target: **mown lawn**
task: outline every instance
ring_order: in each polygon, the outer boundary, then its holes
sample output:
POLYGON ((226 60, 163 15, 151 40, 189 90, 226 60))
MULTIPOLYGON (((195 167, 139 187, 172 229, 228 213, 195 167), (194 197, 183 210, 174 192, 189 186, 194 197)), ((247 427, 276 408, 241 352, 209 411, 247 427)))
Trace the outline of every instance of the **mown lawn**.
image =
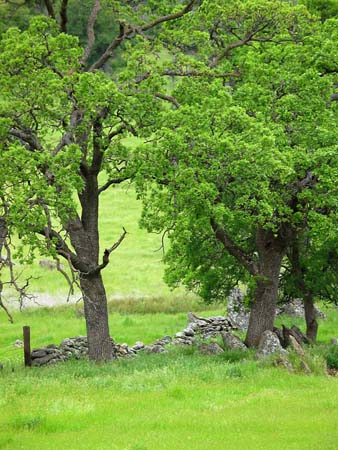
MULTIPOLYGON (((59 343, 62 338, 84 333, 84 321, 73 306, 56 309, 27 311, 16 317, 15 325, 0 323, 0 359, 5 367, 0 372, 0 449, 95 449, 162 450, 224 449, 228 450, 309 449, 338 450, 338 379, 328 377, 317 370, 312 376, 299 373, 290 374, 286 370, 252 360, 251 355, 245 361, 236 353, 227 352, 219 356, 202 356, 194 349, 172 348, 167 354, 141 355, 133 359, 116 361, 106 365, 97 366, 86 361, 72 361, 52 367, 24 369, 22 365, 22 350, 13 346, 15 339, 20 338, 22 324, 32 325, 33 346, 54 342, 59 343)), ((117 341, 132 343, 140 339, 147 343, 166 334, 172 335, 186 324, 186 313, 175 314, 111 314, 111 331, 117 341)), ((329 319, 321 324, 320 341, 337 332, 338 312, 331 309, 329 319)), ((206 311, 205 315, 223 312, 219 311, 206 311)))

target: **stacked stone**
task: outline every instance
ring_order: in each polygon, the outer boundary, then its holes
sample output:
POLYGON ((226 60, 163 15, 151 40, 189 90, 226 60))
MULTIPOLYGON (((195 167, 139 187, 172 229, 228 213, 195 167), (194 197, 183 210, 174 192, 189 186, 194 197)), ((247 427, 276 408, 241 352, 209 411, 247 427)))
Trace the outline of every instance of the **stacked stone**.
POLYGON ((192 345, 195 341, 196 335, 204 339, 218 336, 222 332, 227 332, 236 328, 231 321, 227 318, 223 316, 213 316, 206 318, 198 317, 192 313, 188 313, 188 324, 186 328, 180 332, 176 333, 174 343, 177 344, 192 345))
POLYGON ((52 344, 42 348, 34 349, 31 354, 32 361, 32 365, 36 366, 40 366, 48 364, 53 364, 61 361, 65 361, 67 358, 59 348, 58 346, 52 344))
POLYGON ((152 344, 146 346, 142 349, 147 353, 162 353, 167 351, 165 347, 172 342, 172 340, 171 336, 165 336, 162 338, 157 340, 152 344))
MULTIPOLYGON (((303 299, 299 299, 295 298, 296 299, 292 299, 288 302, 280 305, 276 308, 276 316, 284 314, 287 315, 294 317, 298 317, 303 318, 305 313, 304 310, 304 304, 302 300, 303 299)), ((326 316, 320 309, 315 306, 315 311, 316 317, 321 319, 326 320, 326 316)))
POLYGON ((241 331, 246 331, 248 327, 249 321, 250 312, 244 303, 244 293, 238 288, 234 288, 230 294, 228 298, 227 305, 227 318, 241 331))
POLYGON ((72 358, 80 359, 81 358, 88 354, 88 342, 86 336, 79 336, 72 338, 67 338, 62 341, 60 345, 60 349, 67 359, 72 358))

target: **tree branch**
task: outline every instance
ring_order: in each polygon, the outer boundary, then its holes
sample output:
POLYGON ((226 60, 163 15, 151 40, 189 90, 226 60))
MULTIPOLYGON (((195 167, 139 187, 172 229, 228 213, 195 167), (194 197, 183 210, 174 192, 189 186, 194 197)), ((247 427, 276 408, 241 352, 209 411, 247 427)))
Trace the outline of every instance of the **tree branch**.
POLYGON ((55 19, 55 14, 53 6, 51 1, 49 0, 44 0, 44 2, 48 12, 48 14, 51 18, 55 19))
POLYGON ((164 71, 162 75, 167 76, 189 77, 201 77, 218 78, 239 77, 242 75, 238 72, 217 73, 213 72, 201 72, 192 70, 188 71, 177 71, 169 69, 165 71, 164 71))
POLYGON ((177 108, 181 107, 180 106, 180 103, 174 97, 169 95, 165 95, 160 93, 156 93, 153 95, 157 98, 167 101, 171 103, 177 108))
POLYGON ((99 188, 98 193, 99 195, 103 192, 107 190, 110 186, 115 184, 119 184, 123 182, 128 180, 130 178, 128 177, 120 177, 122 178, 117 178, 108 180, 106 183, 99 188))
POLYGON ((70 261, 73 267, 81 272, 88 272, 88 266, 73 252, 71 250, 68 246, 65 241, 59 233, 52 229, 46 227, 43 229, 38 231, 38 234, 42 235, 48 240, 52 241, 53 240, 55 241, 54 246, 57 254, 61 256, 67 260, 70 261))
POLYGON ((111 42, 99 59, 87 70, 90 72, 99 69, 110 59, 116 49, 121 45, 124 40, 133 34, 141 33, 150 29, 162 23, 177 19, 183 16, 191 11, 193 7, 197 0, 192 0, 180 11, 176 13, 169 14, 158 18, 153 21, 143 25, 144 26, 135 27, 125 23, 120 22, 120 27, 119 32, 115 39, 111 42))
POLYGON ((107 249, 105 249, 102 260, 102 263, 92 270, 89 271, 85 273, 80 274, 86 278, 90 278, 92 276, 96 275, 108 265, 109 263, 110 254, 115 250, 117 249, 124 239, 127 233, 127 232, 123 226, 123 232, 117 242, 115 242, 111 248, 107 249))
POLYGON ((43 148, 37 137, 36 137, 31 129, 28 129, 25 131, 19 129, 13 128, 11 128, 9 132, 10 135, 17 138, 23 142, 24 143, 28 145, 28 149, 34 151, 34 150, 43 151, 43 148))
POLYGON ((98 14, 101 8, 101 5, 100 0, 95 0, 88 20, 87 27, 87 37, 88 39, 86 47, 84 51, 84 55, 81 61, 82 64, 85 64, 93 48, 95 41, 95 37, 94 26, 96 22, 98 14))
POLYGON ((216 239, 221 242, 226 250, 236 259, 254 276, 258 275, 258 268, 256 264, 248 254, 236 244, 223 228, 220 227, 212 217, 210 221, 213 230, 215 234, 216 239))
POLYGON ((60 8, 60 20, 61 18, 60 27, 62 32, 66 33, 67 31, 67 24, 68 20, 67 13, 68 0, 62 0, 60 8))

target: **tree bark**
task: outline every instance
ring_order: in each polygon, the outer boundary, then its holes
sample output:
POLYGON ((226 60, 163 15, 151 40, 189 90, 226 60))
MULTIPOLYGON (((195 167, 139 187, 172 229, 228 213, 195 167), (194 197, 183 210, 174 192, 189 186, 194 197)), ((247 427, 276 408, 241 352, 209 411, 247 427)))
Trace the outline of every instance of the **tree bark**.
POLYGON ((256 286, 254 298, 250 315, 249 324, 245 341, 246 345, 250 347, 257 347, 264 331, 268 330, 272 331, 274 322, 279 280, 279 276, 282 262, 285 252, 285 247, 282 239, 273 235, 271 231, 260 228, 257 232, 256 237, 256 242, 259 258, 258 269, 259 273, 256 277, 256 286))
POLYGON ((316 341, 318 328, 318 323, 316 319, 316 311, 313 299, 313 295, 311 293, 307 292, 307 293, 304 297, 303 302, 304 300, 304 307, 306 326, 306 335, 312 342, 316 341))
POLYGON ((98 362, 112 360, 112 343, 109 331, 107 301, 106 294, 101 275, 101 272, 88 278, 82 278, 80 281, 81 290, 83 295, 87 334, 88 343, 89 359, 98 362))
POLYGON ((82 209, 81 219, 74 219, 69 223, 67 227, 72 245, 81 263, 80 274, 80 285, 83 297, 87 332, 89 359, 98 362, 112 360, 112 345, 109 331, 108 318, 107 298, 99 266, 99 235, 98 226, 99 194, 97 173, 89 172, 86 175, 86 181, 85 186, 79 197, 82 209), (86 266, 86 272, 82 268, 86 266))

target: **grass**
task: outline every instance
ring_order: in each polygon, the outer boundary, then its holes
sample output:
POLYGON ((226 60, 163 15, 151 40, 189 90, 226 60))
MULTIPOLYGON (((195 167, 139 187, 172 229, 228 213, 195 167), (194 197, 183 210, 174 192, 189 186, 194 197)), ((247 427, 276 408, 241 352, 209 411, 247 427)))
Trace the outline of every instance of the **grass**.
MULTIPOLYGON (((72 361, 56 366, 26 369, 22 368, 22 350, 13 346, 14 341, 21 337, 22 325, 29 324, 32 328, 33 347, 59 341, 63 338, 85 333, 83 316, 78 313, 78 307, 72 305, 67 307, 29 310, 15 314, 15 324, 0 323, 0 359, 5 367, 0 372, 0 448, 8 450, 31 449, 104 450, 108 449, 129 450, 204 450, 217 448, 233 450, 292 450, 336 450, 338 439, 338 380, 321 374, 306 375, 301 373, 290 374, 285 370, 254 360, 249 353, 247 359, 237 352, 229 352, 216 356, 202 356, 193 348, 173 348, 166 354, 140 355, 136 358, 116 361, 106 365, 95 365, 85 361, 72 361)), ((117 341, 131 343, 141 339, 147 344, 166 334, 172 335, 186 325, 186 313, 124 314, 113 312, 110 316, 112 333, 117 341)), ((331 309, 327 322, 321 322, 319 338, 323 345, 327 338, 337 334, 338 310, 331 309)), ((199 313, 206 316, 225 312, 219 309, 199 313)), ((279 321, 291 325, 284 316, 279 321)), ((300 319, 297 325, 304 326, 300 319)))

